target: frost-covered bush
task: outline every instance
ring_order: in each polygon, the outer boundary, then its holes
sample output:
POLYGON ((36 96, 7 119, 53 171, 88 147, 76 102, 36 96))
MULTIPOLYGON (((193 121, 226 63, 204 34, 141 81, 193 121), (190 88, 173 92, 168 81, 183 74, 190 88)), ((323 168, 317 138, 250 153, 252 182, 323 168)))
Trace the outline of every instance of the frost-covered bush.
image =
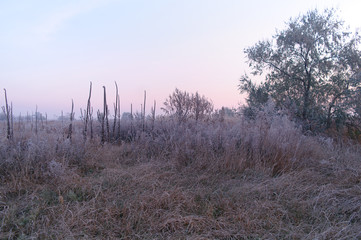
POLYGON ((81 165, 85 158, 87 150, 85 145, 81 138, 81 134, 75 134, 71 142, 62 132, 62 128, 56 125, 56 127, 52 127, 47 129, 43 129, 36 134, 29 128, 24 128, 23 131, 15 132, 16 133, 13 139, 9 140, 4 137, 1 138, 0 153, 0 180, 4 182, 11 180, 27 181, 34 182, 43 182, 60 177, 64 172, 67 165, 81 165))
POLYGON ((229 171, 242 171, 248 168, 258 169, 263 171, 267 171, 274 175, 305 164, 310 160, 322 158, 328 146, 321 147, 316 137, 306 136, 302 133, 302 129, 285 115, 275 110, 271 102, 264 110, 258 112, 253 120, 241 117, 236 117, 219 120, 198 122, 190 120, 181 124, 171 118, 158 118, 152 127, 147 126, 146 131, 135 130, 133 140, 125 144, 126 146, 127 156, 131 155, 133 159, 162 159, 166 161, 174 161, 178 167, 188 167, 229 171))
MULTIPOLYGON (((142 119, 134 118, 122 119, 118 133, 118 138, 106 144, 113 144, 119 147, 119 159, 124 159, 128 162, 158 160, 174 162, 176 167, 182 168, 187 167, 217 171, 233 171, 240 172, 250 168, 268 172, 274 175, 307 164, 307 161, 314 159, 322 159, 332 144, 323 144, 329 140, 320 140, 315 137, 304 135, 300 127, 285 115, 277 111, 270 102, 262 111, 258 111, 253 119, 236 116, 224 118, 215 117, 206 121, 199 121, 192 119, 181 123, 172 117, 160 116, 155 119, 146 119, 145 126, 142 126, 142 119)), ((33 134, 29 129, 16 134, 13 140, 9 141, 5 138, 0 139, 4 142, 0 147, 0 169, 2 182, 17 175, 33 181, 42 181, 62 175, 67 167, 84 168, 89 160, 95 158, 91 155, 104 145, 100 144, 99 132, 95 131, 94 139, 84 139, 82 135, 82 129, 80 125, 75 125, 72 140, 68 139, 61 128, 56 127, 33 134)), ((101 156, 97 156, 100 165, 103 160, 101 156)))
POLYGON ((255 120, 243 120, 242 124, 239 126, 240 130, 239 145, 238 145, 243 153, 243 160, 249 165, 268 168, 272 169, 273 174, 277 174, 292 167, 292 166, 297 165, 302 161, 317 157, 319 149, 317 147, 317 142, 314 138, 303 135, 300 127, 293 122, 289 120, 287 116, 277 112, 270 106, 271 109, 266 109, 258 112, 255 120))

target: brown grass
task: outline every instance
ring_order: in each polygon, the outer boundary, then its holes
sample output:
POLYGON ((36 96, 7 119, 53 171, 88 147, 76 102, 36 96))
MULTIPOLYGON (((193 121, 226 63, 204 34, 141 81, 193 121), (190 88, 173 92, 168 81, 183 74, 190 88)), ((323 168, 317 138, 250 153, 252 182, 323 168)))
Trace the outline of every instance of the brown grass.
POLYGON ((31 135, 17 135, 11 144, 5 138, 1 143, 0 230, 0 239, 361 239, 361 153, 359 145, 346 144, 338 145, 325 138, 306 136, 291 122, 285 118, 265 117, 254 122, 231 120, 221 123, 194 124, 176 127, 168 122, 156 127, 157 131, 150 133, 138 132, 136 140, 119 144, 105 144, 102 148, 98 141, 83 143, 81 131, 75 131, 72 144, 66 139, 59 138, 59 133, 48 133, 44 130, 38 137, 31 135))

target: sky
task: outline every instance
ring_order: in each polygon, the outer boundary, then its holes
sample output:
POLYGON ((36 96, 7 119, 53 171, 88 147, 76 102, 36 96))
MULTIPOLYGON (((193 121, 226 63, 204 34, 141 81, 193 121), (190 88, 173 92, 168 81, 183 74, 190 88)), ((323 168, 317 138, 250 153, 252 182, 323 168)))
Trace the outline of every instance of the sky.
POLYGON ((8 100, 12 102, 15 114, 35 112, 37 105, 38 111, 52 118, 71 111, 71 100, 74 100, 76 116, 86 107, 90 81, 93 85, 92 104, 95 109, 101 109, 103 96, 102 85, 106 87, 108 104, 112 112, 115 99, 115 80, 119 87, 122 113, 129 111, 132 103, 134 111, 139 111, 143 100, 144 91, 147 91, 146 113, 149 114, 154 101, 157 101, 157 113, 161 113, 160 108, 165 100, 176 88, 192 93, 198 92, 212 101, 217 110, 223 106, 236 108, 244 102, 244 96, 240 95, 237 87, 240 77, 245 73, 250 73, 243 50, 264 39, 271 39, 277 30, 285 29, 288 20, 314 9, 337 8, 340 17, 353 32, 361 28, 361 0, 305 0, 301 1, 277 0, 141 0, 0 0, 0 107, 5 105, 3 88, 7 90, 8 100))

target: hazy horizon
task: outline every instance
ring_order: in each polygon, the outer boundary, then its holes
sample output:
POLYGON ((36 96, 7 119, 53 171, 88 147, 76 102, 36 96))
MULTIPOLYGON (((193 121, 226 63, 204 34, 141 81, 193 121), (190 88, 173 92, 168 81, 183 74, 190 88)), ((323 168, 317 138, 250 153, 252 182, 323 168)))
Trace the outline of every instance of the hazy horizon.
POLYGON ((95 109, 102 108, 103 86, 107 88, 108 103, 111 113, 115 99, 115 81, 118 83, 121 100, 121 112, 128 112, 132 103, 134 112, 139 111, 143 100, 144 90, 147 90, 147 115, 156 99, 158 114, 165 99, 177 88, 192 93, 198 92, 212 100, 217 110, 223 106, 231 108, 236 106, 244 100, 237 89, 238 81, 242 74, 249 72, 244 54, 243 49, 263 39, 270 39, 277 29, 284 29, 288 20, 313 9, 336 8, 341 19, 345 20, 345 24, 350 26, 350 31, 354 32, 361 27, 361 18, 358 13, 361 8, 361 2, 354 0, 304 1, 300 2, 286 1, 245 1, 227 0, 223 1, 209 0, 164 1, 95 0, 91 1, 81 0, 77 1, 0 1, 0 28, 2 32, 0 36, 0 106, 5 105, 3 88, 7 88, 8 100, 13 103, 15 115, 35 112, 36 105, 40 113, 47 113, 49 119, 71 111, 71 99, 74 99, 76 118, 80 116, 80 108, 85 109, 89 91, 89 82, 93 82, 92 103, 95 109))

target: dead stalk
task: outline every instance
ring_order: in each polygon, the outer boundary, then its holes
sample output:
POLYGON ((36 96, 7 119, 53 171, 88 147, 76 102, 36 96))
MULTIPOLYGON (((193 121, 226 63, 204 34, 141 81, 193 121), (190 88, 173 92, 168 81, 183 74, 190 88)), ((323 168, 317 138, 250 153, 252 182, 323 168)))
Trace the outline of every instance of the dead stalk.
POLYGON ((146 91, 144 91, 144 99, 143 110, 143 114, 142 118, 143 116, 143 120, 142 129, 144 133, 145 130, 145 119, 146 115, 145 117, 146 102, 146 91))
POLYGON ((85 116, 84 122, 85 120, 84 125, 84 129, 83 133, 84 141, 86 140, 87 136, 87 129, 89 118, 90 111, 91 105, 91 100, 92 86, 92 82, 90 82, 90 86, 89 95, 87 103, 87 107, 86 112, 84 118, 85 116))
POLYGON ((119 96, 118 91, 118 86, 116 82, 115 81, 116 91, 116 98, 114 106, 114 118, 113 129, 112 134, 115 141, 116 137, 115 134, 117 122, 118 108, 119 108, 118 101, 119 96))
POLYGON ((120 110, 120 97, 118 93, 118 125, 117 138, 120 138, 120 120, 121 118, 120 113, 121 115, 120 110))
MULTIPOLYGON (((103 109, 103 113, 101 117, 101 143, 103 144, 105 141, 105 126, 107 119, 107 111, 108 109, 106 99, 106 90, 105 86, 103 86, 104 94, 103 109)), ((109 131, 109 126, 107 122, 107 128, 109 131)))
POLYGON ((90 138, 93 139, 93 107, 91 107, 90 114, 89 113, 90 121, 90 138))
POLYGON ((38 107, 36 104, 35 118, 35 132, 37 136, 38 133, 38 107))
POLYGON ((72 98, 72 106, 70 116, 70 121, 68 134, 67 139, 68 137, 71 143, 72 140, 72 132, 73 128, 72 125, 74 118, 74 103, 72 98))
POLYGON ((6 89, 4 87, 5 97, 5 104, 6 104, 5 108, 3 107, 4 114, 6 115, 7 125, 7 139, 12 139, 12 132, 11 128, 10 117, 11 113, 9 112, 12 112, 12 108, 11 110, 8 104, 7 95, 6 89))
POLYGON ((154 99, 154 105, 151 112, 152 112, 152 131, 154 129, 155 119, 156 106, 156 102, 154 99))

